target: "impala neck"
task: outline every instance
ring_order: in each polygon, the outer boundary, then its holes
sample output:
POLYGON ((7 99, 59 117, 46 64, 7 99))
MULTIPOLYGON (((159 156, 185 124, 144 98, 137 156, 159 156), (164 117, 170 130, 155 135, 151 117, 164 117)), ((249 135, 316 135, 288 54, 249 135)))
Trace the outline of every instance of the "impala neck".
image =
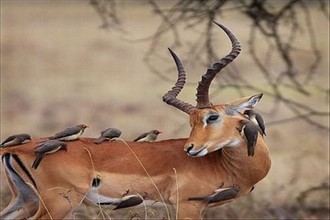
POLYGON ((271 163, 270 159, 269 150, 266 144, 264 143, 263 138, 259 137, 258 139, 258 143, 255 149, 255 155, 252 157, 247 156, 246 145, 242 145, 238 147, 234 148, 230 147, 224 147, 221 151, 221 158, 220 162, 228 176, 233 183, 238 182, 243 182, 247 184, 252 186, 265 177, 268 172, 270 168, 271 163))

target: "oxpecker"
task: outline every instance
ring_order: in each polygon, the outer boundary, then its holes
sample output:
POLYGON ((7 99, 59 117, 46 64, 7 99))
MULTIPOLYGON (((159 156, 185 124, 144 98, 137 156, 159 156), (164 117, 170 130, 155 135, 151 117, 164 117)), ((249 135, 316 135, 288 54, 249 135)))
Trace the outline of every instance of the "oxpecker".
POLYGON ((260 132, 262 135, 266 135, 265 130, 265 126, 264 121, 261 115, 255 111, 253 110, 245 110, 244 113, 244 115, 247 115, 250 120, 251 121, 258 126, 259 126, 260 130, 260 132))
POLYGON ((37 146, 35 152, 36 158, 33 163, 32 166, 32 168, 37 169, 44 155, 51 154, 56 152, 60 150, 64 150, 67 151, 67 144, 58 140, 49 140, 47 141, 42 143, 37 146))
POLYGON ((3 148, 11 146, 16 146, 22 144, 31 140, 31 136, 28 134, 15 134, 17 135, 12 135, 8 137, 0 144, 0 148, 3 148))
POLYGON ((94 140, 94 143, 99 144, 104 141, 107 140, 111 141, 113 138, 117 138, 120 137, 121 133, 122 133, 119 129, 113 128, 110 128, 103 130, 98 138, 94 140))
POLYGON ((152 142, 156 141, 157 138, 160 133, 163 133, 160 131, 156 130, 152 130, 148 132, 142 134, 133 141, 136 142, 152 142))
POLYGON ((82 124, 67 128, 57 133, 53 136, 48 139, 54 140, 52 139, 54 139, 62 141, 70 141, 78 139, 80 135, 82 135, 84 131, 88 126, 83 124, 82 124))
POLYGON ((135 206, 141 204, 144 200, 147 195, 147 193, 143 193, 140 195, 130 195, 124 196, 118 204, 112 204, 117 206, 112 210, 114 210, 124 208, 135 206))
POLYGON ((216 192, 211 195, 203 197, 194 197, 188 198, 188 201, 192 201, 196 200, 199 201, 203 201, 209 204, 210 203, 220 202, 231 199, 234 199, 240 190, 240 187, 237 185, 232 186, 234 187, 228 188, 221 188, 214 191, 216 192))
POLYGON ((246 139, 247 145, 248 156, 254 156, 254 151, 257 141, 259 130, 257 126, 252 122, 247 120, 241 120, 239 121, 240 127, 236 129, 238 130, 244 139, 246 139))

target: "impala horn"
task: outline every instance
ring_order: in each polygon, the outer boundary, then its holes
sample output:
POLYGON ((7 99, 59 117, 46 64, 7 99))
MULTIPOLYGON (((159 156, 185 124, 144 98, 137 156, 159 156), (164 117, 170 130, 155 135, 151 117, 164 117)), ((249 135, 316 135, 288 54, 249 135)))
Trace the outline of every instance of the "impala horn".
POLYGON ((182 89, 185 83, 186 78, 185 71, 183 65, 181 61, 175 53, 170 49, 169 50, 176 64, 178 72, 178 78, 176 83, 174 87, 163 96, 163 101, 170 105, 171 105, 189 114, 197 108, 199 109, 204 108, 208 108, 212 106, 211 102, 209 100, 209 87, 212 81, 215 77, 221 70, 235 59, 239 54, 241 50, 241 47, 239 42, 232 32, 222 25, 218 23, 214 22, 217 25, 222 29, 223 29, 230 39, 232 43, 232 49, 230 53, 219 61, 213 64, 212 68, 207 69, 207 72, 203 75, 201 80, 198 84, 196 98, 197 103, 196 107, 195 107, 176 98, 182 89))
POLYGON ((239 54, 241 50, 241 47, 239 42, 232 32, 222 25, 218 23, 213 21, 213 22, 226 32, 232 43, 232 49, 230 53, 219 61, 213 64, 212 68, 207 69, 207 72, 203 75, 201 80, 198 84, 196 97, 197 104, 196 108, 206 108, 211 107, 212 104, 209 100, 209 87, 212 81, 215 77, 221 70, 235 59, 239 54))
POLYGON ((171 90, 166 93, 163 97, 164 102, 177 108, 188 114, 190 114, 196 107, 188 103, 182 101, 176 98, 177 96, 181 91, 184 86, 186 78, 186 76, 184 68, 182 63, 178 56, 169 48, 168 48, 176 64, 178 72, 178 78, 176 83, 172 88, 171 90))

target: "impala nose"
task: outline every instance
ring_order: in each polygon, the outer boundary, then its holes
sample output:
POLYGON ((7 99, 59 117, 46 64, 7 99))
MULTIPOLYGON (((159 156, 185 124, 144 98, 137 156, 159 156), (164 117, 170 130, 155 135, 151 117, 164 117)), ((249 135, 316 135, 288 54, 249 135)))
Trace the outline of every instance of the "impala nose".
POLYGON ((186 148, 187 153, 189 154, 189 152, 193 149, 194 145, 195 144, 189 144, 186 148))

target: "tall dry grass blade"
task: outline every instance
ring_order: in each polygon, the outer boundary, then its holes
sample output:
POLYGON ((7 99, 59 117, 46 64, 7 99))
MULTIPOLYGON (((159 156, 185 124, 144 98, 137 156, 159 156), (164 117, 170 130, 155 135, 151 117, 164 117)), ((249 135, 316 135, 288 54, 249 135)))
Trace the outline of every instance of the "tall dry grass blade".
MULTIPOLYGON (((106 214, 108 218, 106 219, 111 219, 111 217, 107 214, 106 210, 101 207, 103 206, 101 206, 97 203, 87 197, 86 198, 86 193, 85 195, 80 193, 73 190, 72 192, 73 192, 82 197, 80 204, 85 200, 89 201, 91 203, 95 204, 96 207, 97 205, 100 210, 100 212, 102 212, 106 214)), ((53 187, 47 190, 51 191, 49 190, 54 190, 59 189, 68 190, 67 188, 61 187, 53 187)))
MULTIPOLYGON (((45 209, 51 220, 53 220, 53 218, 48 209, 46 205, 40 195, 36 188, 30 183, 28 182, 25 183, 30 186, 32 190, 33 189, 34 190, 37 195, 38 195, 39 199, 43 205, 45 209)), ((39 210, 38 208, 38 210, 37 213, 39 210)))
MULTIPOLYGON (((92 156, 89 150, 85 147, 84 148, 87 152, 89 156, 93 172, 94 173, 94 177, 97 176, 98 176, 96 172, 95 171, 95 167, 93 161, 92 156)), ((104 212, 106 213, 110 220, 111 218, 103 209, 100 204, 99 196, 98 198, 97 196, 98 200, 98 204, 97 205, 100 211, 98 215, 97 215, 98 217, 101 213, 103 219, 106 219, 105 215, 104 217, 104 212)), ((97 189, 96 187, 97 195, 99 195, 98 191, 98 187, 97 189)))
POLYGON ((143 203, 145 215, 145 219, 148 219, 147 206, 143 197, 143 196, 138 193, 137 195, 143 200, 143 203))
POLYGON ((176 219, 178 219, 179 202, 179 190, 178 177, 176 168, 173 167, 174 172, 176 181, 176 184, 177 194, 176 199, 177 197, 176 202, 176 219))
POLYGON ((161 194, 161 193, 159 189, 154 181, 148 172, 143 164, 139 158, 128 144, 125 140, 118 138, 118 140, 123 142, 131 152, 137 160, 141 166, 144 171, 147 175, 153 185, 158 193, 163 204, 165 208, 167 215, 167 216, 169 220, 171 219, 170 216, 169 210, 162 195, 161 194))

